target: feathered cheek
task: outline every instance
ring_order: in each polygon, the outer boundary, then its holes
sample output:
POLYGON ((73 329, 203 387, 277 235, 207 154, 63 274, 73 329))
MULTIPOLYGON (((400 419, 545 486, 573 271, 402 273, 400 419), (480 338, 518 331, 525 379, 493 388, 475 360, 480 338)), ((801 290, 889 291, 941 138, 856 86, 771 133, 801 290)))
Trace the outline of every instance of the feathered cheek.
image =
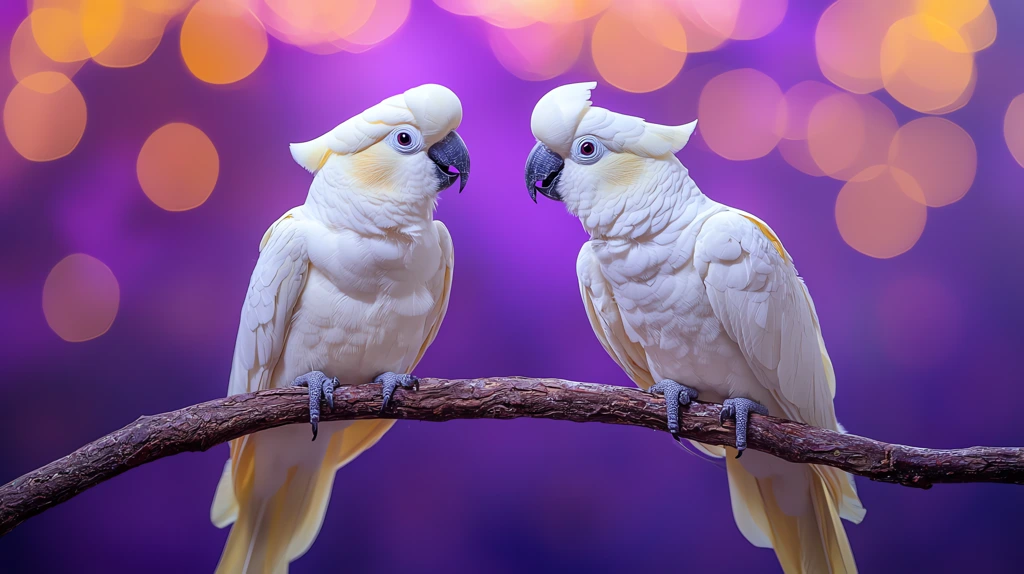
POLYGON ((380 145, 375 145, 354 155, 350 164, 352 171, 351 177, 356 184, 363 189, 381 192, 396 190, 400 188, 396 181, 400 168, 401 156, 386 146, 380 145))
POLYGON ((600 161, 591 167, 598 172, 598 181, 602 182, 602 186, 610 190, 633 187, 638 183, 644 174, 646 163, 644 159, 636 155, 625 153, 618 153, 614 154, 608 154, 600 161))

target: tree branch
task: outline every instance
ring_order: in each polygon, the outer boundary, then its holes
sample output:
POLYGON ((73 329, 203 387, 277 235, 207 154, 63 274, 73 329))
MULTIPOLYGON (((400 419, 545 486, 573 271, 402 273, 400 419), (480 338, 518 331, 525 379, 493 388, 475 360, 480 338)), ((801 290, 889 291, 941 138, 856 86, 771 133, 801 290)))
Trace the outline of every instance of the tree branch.
MULTIPOLYGON (((289 388, 232 396, 157 415, 146 416, 59 459, 0 487, 0 537, 27 519, 131 468, 182 452, 204 451, 214 446, 251 433, 292 423, 308 423, 308 402, 306 389, 289 388)), ((380 416, 380 385, 370 384, 336 389, 334 411, 321 413, 323 421, 386 418, 438 421, 482 418, 507 419, 524 417, 630 425, 666 431, 664 399, 638 389, 549 379, 497 378, 461 380, 422 379, 419 391, 397 391, 387 414, 380 416)), ((976 447, 946 450, 933 450, 885 443, 858 436, 839 433, 773 417, 752 415, 748 436, 748 446, 792 462, 828 465, 875 480, 925 488, 937 483, 986 482, 1024 484, 1024 449, 1007 447, 976 447)), ((720 405, 696 402, 680 411, 680 436, 713 445, 734 446, 734 427, 719 425, 720 405)))

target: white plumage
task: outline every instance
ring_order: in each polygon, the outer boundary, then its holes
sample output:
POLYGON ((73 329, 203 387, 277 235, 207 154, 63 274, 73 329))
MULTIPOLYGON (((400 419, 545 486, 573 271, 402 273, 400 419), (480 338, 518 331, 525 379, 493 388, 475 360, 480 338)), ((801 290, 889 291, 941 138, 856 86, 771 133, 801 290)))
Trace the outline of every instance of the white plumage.
POLYGON ((396 127, 404 124, 413 125, 422 133, 428 147, 441 139, 461 123, 462 109, 460 100, 449 88, 435 84, 425 84, 411 89, 400 95, 393 96, 349 119, 322 136, 306 142, 290 144, 290 149, 294 160, 310 172, 315 172, 322 167, 329 153, 344 155, 357 153, 381 140, 396 127))
MULTIPOLYGON (((434 165, 425 153, 402 155, 380 141, 398 125, 418 128, 428 147, 459 125, 462 112, 458 99, 446 87, 426 85, 388 99, 312 142, 292 146, 294 158, 316 174, 305 204, 289 211, 269 228, 263 238, 242 311, 229 386, 229 394, 289 386, 296 377, 315 370, 337 377, 342 385, 367 383, 383 372, 409 373, 438 333, 449 299, 454 261, 452 242, 445 225, 432 219, 438 186, 434 165)), ((377 441, 394 421, 322 422, 318 440, 311 442, 309 426, 281 427, 235 440, 210 515, 218 527, 234 523, 217 571, 223 573, 283 573, 290 562, 308 550, 320 528, 332 488, 335 471, 377 441)))
MULTIPOLYGON (((765 405, 771 414, 834 430, 839 428, 833 408, 834 376, 810 295, 776 234, 756 217, 711 200, 701 193, 673 153, 685 145, 695 125, 661 126, 591 106, 588 98, 595 83, 559 87, 539 101, 532 121, 536 138, 566 159, 555 190, 571 212, 578 216, 591 237, 580 252, 577 267, 581 293, 589 319, 602 345, 638 386, 646 388, 666 378, 696 389, 701 399, 719 402, 729 398, 748 398, 765 405), (590 166, 574 162, 568 154, 575 137, 596 136, 609 152, 590 166)), ((839 517, 858 522, 865 516, 850 475, 832 468, 793 464, 750 450, 739 460, 729 456, 727 464, 734 517, 743 535, 754 545, 774 548, 785 572, 852 572, 857 569, 839 517)), ((721 456, 736 450, 700 445, 703 450, 721 456)))

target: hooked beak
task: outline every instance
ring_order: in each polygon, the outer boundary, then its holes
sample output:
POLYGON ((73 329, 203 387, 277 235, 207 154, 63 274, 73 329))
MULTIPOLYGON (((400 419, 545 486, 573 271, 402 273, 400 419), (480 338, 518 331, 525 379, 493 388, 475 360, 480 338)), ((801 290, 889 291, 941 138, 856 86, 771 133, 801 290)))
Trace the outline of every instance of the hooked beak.
POLYGON ((470 158, 468 150, 462 138, 453 130, 440 141, 431 146, 428 151, 428 156, 437 166, 437 175, 439 182, 439 192, 453 185, 456 179, 461 179, 459 193, 465 188, 469 177, 470 169, 470 158), (451 172, 449 168, 455 168, 455 173, 451 172))
POLYGON ((561 201, 562 197, 555 188, 564 165, 564 159, 539 141, 529 155, 526 166, 526 185, 531 198, 536 203, 536 195, 538 191, 545 196, 556 201, 561 201))

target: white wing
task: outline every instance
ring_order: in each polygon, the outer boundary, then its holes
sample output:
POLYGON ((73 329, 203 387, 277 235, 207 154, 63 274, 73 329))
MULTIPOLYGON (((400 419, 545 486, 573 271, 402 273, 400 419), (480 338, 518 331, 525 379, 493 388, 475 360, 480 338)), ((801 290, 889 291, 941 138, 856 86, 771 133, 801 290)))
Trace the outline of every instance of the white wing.
POLYGON ((632 341, 627 333, 611 288, 601 271, 589 241, 581 249, 577 263, 577 270, 581 294, 592 328, 605 350, 639 387, 646 389, 655 383, 650 372, 645 351, 639 342, 632 341))
MULTIPOLYGON (((769 389, 787 418, 823 428, 840 430, 834 411, 835 380, 831 362, 826 351, 813 302, 790 257, 773 231, 755 216, 736 210, 713 215, 702 227, 695 247, 695 264, 704 280, 711 306, 728 334, 739 346, 761 385, 769 389)), ((857 522, 863 519, 865 511, 858 498, 852 475, 830 467, 812 466, 812 470, 824 481, 843 518, 857 522)))
POLYGON ((309 267, 305 240, 300 232, 295 210, 291 210, 274 223, 265 234, 260 245, 260 256, 254 269, 242 311, 229 386, 229 394, 239 394, 269 388, 273 372, 281 356, 295 306, 306 284, 309 267))
MULTIPOLYGON (((577 263, 577 270, 582 298, 592 327, 598 339, 606 351, 627 374, 638 387, 646 389, 655 383, 649 368, 647 357, 641 343, 630 338, 626 330, 611 288, 601 271, 590 244, 586 243, 581 250, 577 263)), ((697 448, 710 456, 721 457, 725 454, 722 447, 690 441, 697 448)))
POLYGON ((428 330, 423 344, 416 358, 410 368, 410 372, 417 365, 424 355, 427 349, 435 339, 446 314, 450 297, 453 277, 454 259, 453 243, 450 235, 445 225, 439 221, 434 221, 435 227, 438 233, 442 257, 441 263, 444 274, 442 289, 437 298, 437 303, 427 318, 428 330))
POLYGON ((834 385, 830 364, 821 339, 817 318, 808 294, 790 258, 775 235, 764 223, 750 215, 735 210, 716 214, 705 222, 697 239, 694 262, 704 281, 712 308, 728 334, 740 347, 748 364, 761 384, 772 392, 787 418, 834 430, 838 427, 833 406, 834 385))

